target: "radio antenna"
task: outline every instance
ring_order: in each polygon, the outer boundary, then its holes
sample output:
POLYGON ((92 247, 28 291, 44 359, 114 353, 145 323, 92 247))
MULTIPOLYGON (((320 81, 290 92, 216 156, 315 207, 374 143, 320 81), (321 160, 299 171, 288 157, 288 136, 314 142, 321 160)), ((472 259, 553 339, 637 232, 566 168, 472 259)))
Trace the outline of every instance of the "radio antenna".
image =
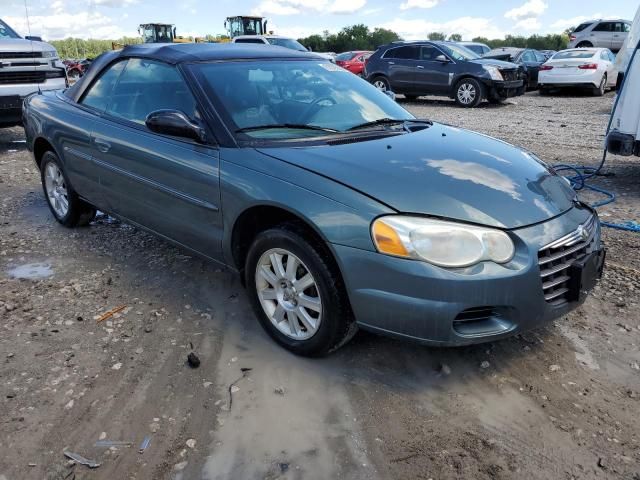
MULTIPOLYGON (((26 20, 27 24, 27 28, 29 35, 29 39, 31 46, 31 48, 32 58, 35 56, 34 49, 33 41, 31 33, 29 15, 27 0, 24 0, 25 12, 26 20)), ((40 89, 40 84, 38 84, 38 94, 42 94, 41 87, 40 89)))

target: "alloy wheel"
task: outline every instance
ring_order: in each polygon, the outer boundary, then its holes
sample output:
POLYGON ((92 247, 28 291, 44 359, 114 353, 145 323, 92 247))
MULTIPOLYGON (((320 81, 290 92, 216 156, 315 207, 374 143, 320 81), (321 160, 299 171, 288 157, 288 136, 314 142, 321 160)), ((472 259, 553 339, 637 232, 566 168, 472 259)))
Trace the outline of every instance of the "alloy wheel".
POLYGON ((45 190, 52 208, 59 218, 64 218, 67 214, 69 210, 69 198, 64 177, 59 167, 55 163, 51 162, 46 165, 45 176, 45 190))
POLYGON ((262 254, 256 266, 255 280, 258 297, 263 310, 273 325, 283 334, 289 338, 296 340, 306 340, 310 338, 318 331, 322 318, 322 302, 316 281, 308 268, 297 256, 285 249, 277 248, 268 250, 262 254))
POLYGON ((387 90, 387 86, 385 81, 383 80, 377 80, 373 82, 373 84, 374 86, 383 92, 387 90))
POLYGON ((477 94, 476 89, 472 84, 468 83, 462 83, 458 89, 457 94, 458 99, 461 104, 467 105, 471 104, 475 99, 477 94))

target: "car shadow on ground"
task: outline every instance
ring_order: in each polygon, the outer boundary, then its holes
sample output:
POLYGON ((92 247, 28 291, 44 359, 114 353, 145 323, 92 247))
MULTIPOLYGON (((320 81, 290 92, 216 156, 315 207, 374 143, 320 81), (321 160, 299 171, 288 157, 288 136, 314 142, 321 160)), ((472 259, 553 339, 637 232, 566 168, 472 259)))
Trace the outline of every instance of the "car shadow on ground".
POLYGON ((14 153, 27 150, 23 127, 15 127, 13 128, 0 128, 0 154, 9 153, 14 153))

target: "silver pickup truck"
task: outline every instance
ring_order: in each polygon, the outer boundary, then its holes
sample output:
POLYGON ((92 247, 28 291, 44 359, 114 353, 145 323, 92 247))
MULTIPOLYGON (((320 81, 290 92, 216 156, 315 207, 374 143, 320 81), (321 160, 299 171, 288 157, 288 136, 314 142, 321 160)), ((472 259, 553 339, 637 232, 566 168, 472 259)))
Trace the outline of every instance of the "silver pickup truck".
POLYGON ((42 41, 37 37, 29 37, 23 38, 0 19, 0 128, 22 124, 22 102, 25 97, 34 92, 48 90, 61 89, 67 87, 67 80, 65 66, 60 60, 54 47, 42 41))

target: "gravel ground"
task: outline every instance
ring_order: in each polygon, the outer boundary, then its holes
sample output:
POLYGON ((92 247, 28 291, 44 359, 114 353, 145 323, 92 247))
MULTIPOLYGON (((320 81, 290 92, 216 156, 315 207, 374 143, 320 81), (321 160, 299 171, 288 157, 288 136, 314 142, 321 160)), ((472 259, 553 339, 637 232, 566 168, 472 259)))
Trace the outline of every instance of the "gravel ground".
MULTIPOLYGON (((88 228, 68 230, 55 223, 48 211, 21 129, 0 129, 0 453, 0 480, 23 479, 203 478, 218 479, 434 478, 640 479, 640 314, 640 235, 605 229, 609 265, 602 281, 583 307, 553 324, 509 340, 469 348, 431 349, 363 333, 331 357, 318 360, 299 359, 276 347, 259 328, 237 278, 137 229, 101 216, 88 228), (95 470, 68 462, 62 452, 66 449, 102 463, 95 470), (132 441, 132 446, 96 447, 97 440, 132 441), (196 352, 202 364, 196 369, 187 365, 187 353, 196 352), (98 324, 99 315, 117 306, 126 308, 98 324), (147 434, 152 440, 143 454, 137 448, 147 434)), ((530 149, 545 161, 597 164, 613 94, 600 98, 584 96, 543 97, 534 92, 501 106, 486 106, 470 111, 455 108, 452 101, 428 98, 402 103, 417 116, 472 129, 530 149)), ((640 219, 640 161, 611 157, 596 183, 617 193, 619 201, 600 210, 608 222, 640 219)))

